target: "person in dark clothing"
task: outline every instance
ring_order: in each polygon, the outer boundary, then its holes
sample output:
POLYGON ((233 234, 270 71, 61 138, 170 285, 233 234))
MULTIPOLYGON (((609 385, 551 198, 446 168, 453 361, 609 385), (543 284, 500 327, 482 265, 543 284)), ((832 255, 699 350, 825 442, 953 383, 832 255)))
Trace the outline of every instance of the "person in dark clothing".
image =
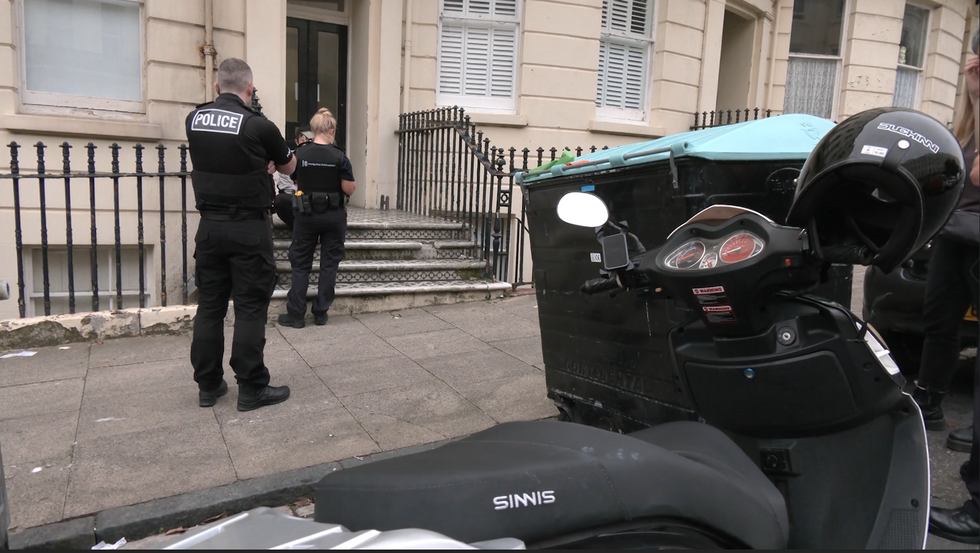
MULTIPOLYGON (((276 184, 279 191, 274 200, 274 207, 277 215, 291 230, 294 222, 293 205, 293 196, 296 191, 296 186, 288 174, 278 173, 277 183, 276 184)), ((305 126, 296 128, 296 136, 295 141, 297 149, 313 140, 313 135, 308 126, 305 126)))
MULTIPOLYGON (((919 378, 913 396, 920 405, 927 428, 938 431, 946 427, 941 402, 952 379, 959 350, 959 327, 970 301, 978 304, 978 244, 959 241, 941 233, 935 240, 929 267, 924 313, 926 332, 919 378)), ((972 428, 955 430, 947 437, 947 445, 953 449, 970 451, 970 458, 960 470, 970 496, 963 506, 957 509, 932 508, 930 514, 930 532, 953 541, 975 544, 980 543, 980 454, 978 447, 980 440, 980 363, 980 356, 975 361, 973 400, 974 408, 972 428)), ((980 159, 977 148, 977 126, 975 121, 980 93, 980 58, 973 54, 965 65, 966 94, 954 131, 963 148, 968 178, 958 210, 976 213, 980 210, 980 159)), ((979 31, 973 35, 972 49, 977 54, 980 35, 979 31)))
POLYGON ((328 109, 322 108, 312 117, 310 126, 314 136, 313 142, 296 151, 297 167, 294 177, 298 188, 295 197, 297 206, 293 231, 293 241, 289 250, 289 258, 292 268, 291 287, 287 295, 287 313, 277 318, 280 325, 303 328, 307 305, 307 294, 315 249, 319 242, 321 250, 318 291, 311 308, 316 326, 327 323, 327 312, 334 300, 336 275, 339 264, 344 256, 344 244, 347 226, 346 200, 356 188, 350 161, 342 149, 335 145, 336 120, 328 109))
POLYGON ((270 174, 276 169, 285 173, 292 172, 296 164, 293 154, 275 124, 250 109, 253 87, 251 68, 241 59, 228 58, 219 65, 215 86, 216 101, 198 106, 186 119, 186 129, 193 170, 191 174, 196 204, 201 216, 195 239, 195 277, 199 295, 190 354, 201 407, 211 407, 229 389, 223 377, 224 323, 230 297, 234 299, 235 321, 230 363, 239 385, 238 411, 246 411, 285 401, 289 396, 289 387, 269 387, 270 375, 263 358, 267 313, 276 278, 270 217, 273 195, 270 174))

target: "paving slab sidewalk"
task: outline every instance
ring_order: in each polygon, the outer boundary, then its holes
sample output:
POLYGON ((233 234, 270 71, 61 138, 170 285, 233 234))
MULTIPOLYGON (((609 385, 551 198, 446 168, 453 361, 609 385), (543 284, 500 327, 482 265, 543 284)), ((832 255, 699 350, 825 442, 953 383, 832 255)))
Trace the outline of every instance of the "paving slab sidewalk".
POLYGON ((506 299, 423 308, 397 312, 331 317, 327 326, 298 329, 269 326, 267 333, 266 360, 274 385, 289 384, 293 396, 285 403, 246 413, 236 411, 236 389, 230 368, 225 373, 232 390, 212 408, 200 409, 189 363, 190 338, 186 335, 128 338, 37 349, 35 356, 0 359, 0 438, 11 511, 11 532, 144 502, 365 455, 464 436, 504 421, 549 418, 558 413, 546 396, 535 296, 526 295, 506 299))
MULTIPOLYGON (((28 536, 51 545, 60 537, 94 539, 91 529, 97 520, 115 533, 107 538, 146 536, 172 528, 160 527, 151 532, 125 532, 155 519, 179 521, 175 526, 192 526, 231 506, 263 497, 262 503, 308 517, 311 509, 282 491, 306 488, 322 474, 387 456, 407 453, 505 421, 549 418, 557 413, 546 395, 535 297, 531 295, 501 300, 334 318, 325 327, 269 328, 266 351, 275 384, 290 384, 295 397, 283 404, 240 415, 234 408, 234 389, 212 409, 199 409, 188 362, 189 336, 133 338, 39 349, 34 356, 0 359, 0 434, 13 518, 14 544, 28 536)), ((945 432, 929 432, 934 506, 959 506, 967 496, 957 469, 967 456, 944 448, 945 432)), ((944 406, 953 427, 969 426, 971 417, 970 383, 961 378, 944 406)), ((929 549, 975 548, 930 536, 929 549)), ((863 271, 855 275, 852 306, 860 310, 863 271)), ((153 548, 161 538, 157 535, 128 547, 153 548)), ((64 546, 87 547, 83 543, 63 542, 64 546)))

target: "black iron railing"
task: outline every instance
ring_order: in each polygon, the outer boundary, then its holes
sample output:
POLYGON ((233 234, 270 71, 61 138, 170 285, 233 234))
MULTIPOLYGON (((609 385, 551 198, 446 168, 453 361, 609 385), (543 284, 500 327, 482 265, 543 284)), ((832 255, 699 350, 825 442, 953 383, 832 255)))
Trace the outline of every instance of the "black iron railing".
MULTIPOLYGON (((509 282, 515 287, 530 283, 525 275, 525 252, 527 244, 526 210, 523 200, 520 206, 513 206, 515 174, 557 159, 562 150, 555 147, 531 149, 503 148, 493 146, 461 107, 452 107, 401 114, 399 118, 399 145, 396 208, 418 214, 442 217, 467 224, 487 264, 483 277, 509 282)), ((576 156, 582 155, 585 150, 580 147, 573 149, 576 156)), ((588 151, 594 152, 598 149, 593 145, 588 151)))
POLYGON ((0 175, 0 182, 9 180, 12 190, 17 272, 17 296, 20 317, 26 317, 28 299, 38 296, 43 300, 43 315, 52 315, 52 296, 67 300, 66 312, 89 311, 88 306, 78 306, 78 298, 90 296, 91 312, 107 308, 146 307, 153 299, 148 292, 146 269, 147 249, 145 230, 146 217, 144 184, 156 180, 159 190, 158 220, 160 237, 153 245, 160 263, 158 299, 161 306, 168 305, 168 290, 180 290, 182 304, 188 301, 187 203, 188 175, 186 145, 179 145, 179 171, 166 170, 166 146, 156 145, 156 172, 144 169, 144 153, 148 148, 140 144, 133 146, 135 171, 125 172, 120 170, 120 157, 124 147, 114 143, 108 147, 111 155, 110 172, 98 171, 96 165, 96 145, 90 142, 83 147, 87 155, 86 170, 72 170, 71 155, 72 146, 67 141, 60 144, 62 167, 61 173, 48 171, 45 152, 49 147, 39 141, 33 145, 36 155, 36 171, 21 171, 21 145, 12 141, 8 146, 10 154, 10 173, 0 175), (180 217, 181 271, 179 283, 168 280, 167 216, 180 217), (36 248, 40 252, 41 291, 33 290, 37 277, 31 279, 32 294, 28 297, 25 287, 25 259, 30 258, 32 267, 37 265, 34 255, 36 248), (135 249, 137 281, 135 289, 124 290, 123 253, 131 254, 135 249), (31 239, 25 244, 24 216, 38 217, 40 229, 36 235, 31 228, 31 239), (113 223, 112 241, 107 241, 97 222, 111 216, 113 223), (168 187, 180 187, 180 206, 167 206, 168 187), (123 225, 136 224, 136 242, 123 243, 123 225), (112 183, 112 210, 106 206, 105 189, 98 183, 112 183), (76 282, 77 272, 90 273, 90 285, 76 282), (121 203, 121 194, 135 194, 135 206, 121 203), (73 205, 72 200, 81 197, 88 199, 86 208, 73 205), (63 207, 54 186, 63 182, 63 207), (110 273, 100 273, 100 265, 105 266, 110 259, 110 273), (59 222, 65 222, 64 240, 60 239, 59 222), (52 279, 64 284, 52 292, 52 279), (51 267, 53 256, 60 260, 57 269, 51 267), (24 205, 24 194, 37 201, 24 205), (88 231, 88 240, 78 240, 80 233, 88 231), (102 282, 104 274, 110 275, 109 282, 102 282), (51 228, 49 220, 55 217, 55 227, 51 228), (59 235, 53 241, 50 235, 53 231, 59 235))
POLYGON ((752 108, 754 109, 745 108, 736 110, 725 110, 694 112, 694 125, 690 127, 690 130, 697 130, 721 126, 758 119, 771 117, 771 109, 752 108))

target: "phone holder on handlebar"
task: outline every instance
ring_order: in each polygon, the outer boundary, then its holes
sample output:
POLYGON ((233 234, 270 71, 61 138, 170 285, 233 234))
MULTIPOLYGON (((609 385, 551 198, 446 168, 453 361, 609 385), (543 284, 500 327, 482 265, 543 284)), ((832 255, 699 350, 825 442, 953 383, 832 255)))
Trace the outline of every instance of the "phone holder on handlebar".
POLYGON ((632 267, 626 235, 624 232, 601 237, 601 251, 603 267, 606 271, 628 270, 632 267))
POLYGON ((627 221, 621 221, 617 224, 612 221, 608 221, 596 229, 596 236, 601 246, 603 268, 607 271, 627 271, 633 268, 631 258, 646 251, 639 239, 629 231, 629 227, 627 221))

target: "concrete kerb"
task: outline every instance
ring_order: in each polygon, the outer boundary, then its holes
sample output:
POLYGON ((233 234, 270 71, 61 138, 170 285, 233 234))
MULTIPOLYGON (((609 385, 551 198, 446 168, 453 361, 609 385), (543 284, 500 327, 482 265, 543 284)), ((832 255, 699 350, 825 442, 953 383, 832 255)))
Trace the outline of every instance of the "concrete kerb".
MULTIPOLYGON (((180 305, 169 307, 135 308, 118 310, 0 320, 0 351, 54 346, 69 343, 142 336, 172 335, 192 332, 197 305, 180 305)), ((412 308, 486 300, 512 295, 509 283, 495 283, 483 284, 480 290, 454 290, 450 287, 412 293, 408 290, 365 296, 339 295, 332 311, 341 314, 403 310, 412 308)), ((275 315, 285 313, 285 301, 276 297, 270 304, 268 325, 274 326, 275 315)), ((225 325, 234 325, 234 309, 230 302, 225 325)))
POLYGON ((151 501, 131 506, 112 508, 96 514, 27 529, 10 537, 10 548, 15 549, 89 549, 98 542, 114 543, 124 537, 129 541, 139 540, 174 528, 195 526, 207 519, 225 514, 229 515, 261 506, 275 507, 288 504, 304 497, 312 497, 314 485, 325 476, 335 471, 380 460, 393 458, 436 448, 453 440, 442 441, 407 447, 286 472, 237 482, 209 489, 151 501))
POLYGON ((140 308, 6 320, 0 321, 0 350, 51 346, 66 343, 116 338, 184 333, 191 330, 197 306, 193 304, 169 307, 140 308))
POLYGON ((95 517, 91 516, 83 517, 28 529, 9 537, 9 545, 12 550, 25 549, 52 549, 75 550, 89 549, 97 543, 95 539, 95 517))

